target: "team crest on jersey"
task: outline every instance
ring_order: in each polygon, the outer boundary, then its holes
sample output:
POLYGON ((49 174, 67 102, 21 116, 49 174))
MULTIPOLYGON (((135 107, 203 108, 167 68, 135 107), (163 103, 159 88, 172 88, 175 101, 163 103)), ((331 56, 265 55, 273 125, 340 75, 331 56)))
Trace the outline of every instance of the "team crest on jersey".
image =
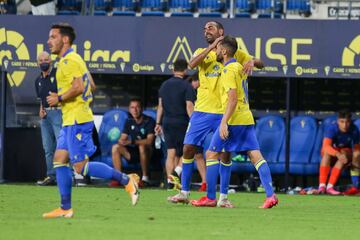
POLYGON ((223 72, 226 73, 227 71, 227 69, 224 69, 223 72))
POLYGON ((145 129, 143 128, 141 128, 140 131, 144 136, 145 133, 145 129))
POLYGON ((50 80, 52 84, 54 81, 54 77, 51 77, 50 80))
POLYGON ((216 65, 212 68, 217 71, 218 70, 220 69, 220 66, 218 65, 216 65))

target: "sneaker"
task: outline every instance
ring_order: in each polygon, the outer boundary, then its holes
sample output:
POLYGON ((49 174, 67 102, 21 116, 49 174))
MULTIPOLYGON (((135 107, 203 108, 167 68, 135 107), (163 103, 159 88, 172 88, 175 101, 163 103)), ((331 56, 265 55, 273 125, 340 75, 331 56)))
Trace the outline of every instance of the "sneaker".
POLYGON ((138 175, 136 174, 129 174, 128 177, 129 177, 129 181, 127 185, 125 186, 125 190, 128 192, 131 199, 132 205, 136 205, 139 199, 139 192, 138 187, 139 179, 140 179, 138 175))
POLYGON ((320 187, 316 190, 313 191, 313 194, 318 195, 325 194, 326 193, 326 189, 323 185, 322 187, 320 187))
POLYGON ((122 185, 117 181, 113 180, 109 182, 108 186, 111 187, 115 187, 113 188, 118 187, 119 187, 122 185))
POLYGON ((187 204, 189 203, 189 199, 188 195, 181 192, 173 196, 168 197, 167 200, 172 203, 183 203, 187 204))
POLYGON ((270 197, 266 198, 266 199, 263 205, 258 208, 261 208, 266 209, 271 208, 277 205, 279 201, 276 195, 274 194, 270 197))
POLYGON ((48 177, 46 177, 42 180, 37 181, 37 183, 36 184, 40 186, 51 186, 56 185, 56 183, 54 179, 50 177, 46 176, 48 177))
POLYGON ((65 210, 61 208, 58 208, 50 212, 42 214, 43 218, 47 219, 54 218, 58 218, 62 217, 67 218, 72 218, 73 216, 73 210, 71 209, 65 210))
POLYGON ((148 181, 140 180, 139 183, 139 187, 142 188, 150 187, 151 185, 152 184, 148 181))
POLYGON ((217 203, 217 207, 228 208, 234 208, 234 206, 226 197, 225 199, 219 200, 217 203))
POLYGON ((193 206, 202 207, 216 207, 217 203, 216 199, 214 200, 209 199, 207 196, 203 196, 205 197, 202 197, 198 200, 192 200, 191 203, 193 206))
POLYGON ((337 191, 332 187, 331 188, 327 188, 326 191, 327 194, 332 195, 341 195, 341 192, 337 191))
POLYGON ((203 182, 201 185, 201 186, 198 191, 201 192, 206 192, 207 191, 207 187, 206 182, 203 182))
POLYGON ((173 189, 178 190, 180 191, 181 189, 181 184, 179 176, 175 173, 176 174, 172 174, 168 176, 169 183, 172 184, 173 184, 173 189))
POLYGON ((344 192, 342 193, 345 195, 356 195, 360 193, 359 189, 353 186, 352 187, 348 189, 344 192))

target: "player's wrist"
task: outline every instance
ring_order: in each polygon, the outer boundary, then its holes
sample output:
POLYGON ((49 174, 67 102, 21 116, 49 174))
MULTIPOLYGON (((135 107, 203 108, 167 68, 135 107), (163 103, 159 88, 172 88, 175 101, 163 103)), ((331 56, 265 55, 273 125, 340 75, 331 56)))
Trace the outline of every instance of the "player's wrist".
POLYGON ((58 95, 58 102, 62 102, 63 100, 62 95, 58 95))

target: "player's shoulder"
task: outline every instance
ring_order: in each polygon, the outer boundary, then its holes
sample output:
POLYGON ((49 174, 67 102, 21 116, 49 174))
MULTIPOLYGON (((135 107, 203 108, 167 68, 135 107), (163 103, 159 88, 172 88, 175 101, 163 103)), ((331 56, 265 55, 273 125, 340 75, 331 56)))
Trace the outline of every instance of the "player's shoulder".
POLYGON ((235 62, 232 62, 228 64, 225 67, 224 65, 223 72, 225 73, 229 71, 236 72, 240 72, 238 71, 242 70, 243 67, 242 66, 239 62, 233 61, 235 62))

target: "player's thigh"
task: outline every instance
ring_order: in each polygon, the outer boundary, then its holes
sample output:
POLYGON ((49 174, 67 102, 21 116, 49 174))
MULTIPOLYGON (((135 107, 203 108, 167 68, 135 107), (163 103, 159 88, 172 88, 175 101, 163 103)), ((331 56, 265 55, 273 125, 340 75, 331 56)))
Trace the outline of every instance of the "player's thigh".
POLYGON ((219 125, 221 120, 222 115, 221 114, 217 114, 198 112, 194 112, 190 119, 186 133, 184 141, 184 144, 194 145, 199 146, 203 146, 203 144, 205 140, 209 133, 213 132, 219 125))
POLYGON ((86 122, 88 123, 76 124, 69 127, 67 138, 69 155, 71 163, 75 164, 76 162, 80 162, 87 159, 95 153, 96 149, 92 138, 93 122, 86 122))
POLYGON ((54 155, 54 161, 53 159, 54 165, 59 164, 64 164, 69 162, 68 141, 67 143, 67 141, 68 129, 69 131, 68 127, 65 126, 60 130, 59 135, 57 139, 57 143, 56 148, 54 155))

